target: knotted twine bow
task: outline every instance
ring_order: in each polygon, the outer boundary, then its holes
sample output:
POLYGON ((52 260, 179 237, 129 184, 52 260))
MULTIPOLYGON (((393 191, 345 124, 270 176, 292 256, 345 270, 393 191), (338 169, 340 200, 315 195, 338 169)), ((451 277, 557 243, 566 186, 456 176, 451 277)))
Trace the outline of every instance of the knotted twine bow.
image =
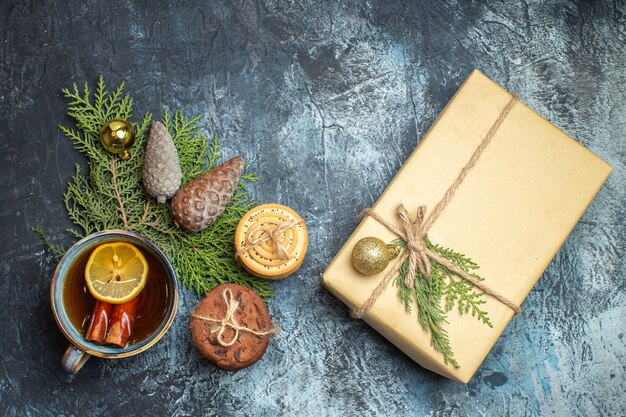
POLYGON ((417 268, 425 279, 430 278, 431 261, 435 262, 461 278, 469 282, 477 288, 501 302, 513 310, 517 314, 521 312, 520 307, 499 293, 493 290, 470 274, 464 271, 447 259, 426 247, 424 240, 429 229, 451 200, 468 173, 474 166, 504 120, 517 102, 517 97, 513 95, 476 149, 467 163, 463 168, 454 182, 426 220, 423 219, 426 211, 426 206, 418 206, 415 222, 410 220, 407 210, 401 204, 396 211, 402 223, 402 228, 397 227, 384 219, 371 209, 366 209, 361 213, 361 217, 369 216, 375 219, 389 230, 403 239, 406 243, 406 249, 398 258, 392 268, 360 307, 352 311, 352 316, 360 319, 365 315, 390 282, 399 272, 404 262, 408 260, 408 267, 404 282, 407 287, 413 288, 416 271, 417 268))
POLYGON ((286 248, 282 245, 281 240, 284 236, 284 232, 303 222, 303 218, 296 221, 294 220, 287 222, 283 222, 276 228, 272 229, 262 225, 257 226, 248 231, 246 240, 248 244, 236 252, 235 257, 239 257, 242 253, 246 252, 266 242, 271 241, 279 256, 283 260, 288 260, 290 255, 286 248), (254 238, 255 233, 259 230, 263 232, 258 238, 254 238))
POLYGON ((238 339, 241 331, 251 333, 260 337, 277 333, 277 329, 273 327, 266 331, 257 331, 241 325, 236 320, 235 314, 241 304, 234 297, 232 291, 229 289, 225 289, 222 294, 226 305, 226 313, 223 319, 216 319, 211 317, 207 317, 199 315, 194 312, 191 316, 201 320, 218 324, 210 329, 210 333, 213 334, 217 333, 217 342, 224 347, 231 347, 238 339), (235 334, 231 340, 227 342, 224 339, 224 334, 227 328, 230 328, 234 330, 235 334))

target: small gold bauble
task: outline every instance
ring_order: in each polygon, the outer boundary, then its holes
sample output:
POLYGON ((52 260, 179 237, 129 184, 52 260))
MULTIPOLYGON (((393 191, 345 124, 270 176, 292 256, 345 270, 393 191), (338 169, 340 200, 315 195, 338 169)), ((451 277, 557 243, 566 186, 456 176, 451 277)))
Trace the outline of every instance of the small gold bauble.
POLYGON ((352 262, 354 267, 361 273, 365 275, 374 275, 383 271, 387 266, 390 260, 396 258, 399 252, 399 248, 393 244, 387 244, 378 238, 372 237, 366 237, 357 242, 353 249, 352 256, 352 262))
POLYGON ((114 119, 107 123, 102 129, 100 133, 100 140, 105 150, 113 154, 120 155, 121 159, 126 160, 130 158, 130 154, 128 150, 133 144, 135 139, 135 130, 130 122, 122 119, 114 119))

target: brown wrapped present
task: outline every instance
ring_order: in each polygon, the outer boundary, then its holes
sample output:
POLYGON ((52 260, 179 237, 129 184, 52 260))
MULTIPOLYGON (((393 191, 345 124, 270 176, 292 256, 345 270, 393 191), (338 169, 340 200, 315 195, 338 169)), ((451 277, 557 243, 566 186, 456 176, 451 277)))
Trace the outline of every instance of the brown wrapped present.
MULTIPOLYGON (((361 309, 363 319, 420 365, 451 379, 466 383, 470 380, 515 313, 516 306, 522 303, 611 172, 611 168, 591 152, 530 109, 478 71, 473 71, 371 210, 380 218, 365 217, 323 274, 323 284, 352 309, 361 309), (418 244, 409 245, 414 255, 413 263, 418 271, 425 271, 435 261, 421 242, 451 248, 466 255, 480 266, 475 272, 484 278, 480 308, 488 315, 491 327, 455 307, 446 313, 448 323, 443 328, 454 351, 453 362, 433 346, 432 333, 419 323, 417 305, 408 312, 399 296, 400 286, 395 278, 382 283, 409 256, 404 248, 400 261, 392 260, 386 270, 373 276, 362 275, 354 269, 351 258, 354 245, 363 237, 374 236, 389 244, 410 229, 416 233, 418 244), (462 179, 459 175, 488 136, 488 143, 462 179), (410 217, 409 229, 405 228, 397 212, 399 206, 406 207, 410 217), (434 216, 432 211, 456 182, 458 186, 434 216), (420 206, 427 206, 423 222, 412 223, 420 206), (434 220, 425 230, 419 231, 429 219, 434 220), (427 232, 427 239, 422 239, 421 232, 427 232), (389 222, 391 230, 380 222, 389 222), (371 295, 379 287, 376 297, 371 295)), ((418 272, 416 280, 425 278, 418 272)))

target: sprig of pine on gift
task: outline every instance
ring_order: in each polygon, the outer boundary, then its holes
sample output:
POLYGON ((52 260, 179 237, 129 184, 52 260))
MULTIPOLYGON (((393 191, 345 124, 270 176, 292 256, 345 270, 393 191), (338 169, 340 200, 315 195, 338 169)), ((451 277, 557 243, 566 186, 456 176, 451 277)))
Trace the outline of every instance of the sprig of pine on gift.
MULTIPOLYGON (((67 230, 78 239, 97 231, 109 229, 124 229, 146 236, 162 249, 170 259, 181 282, 201 295, 222 283, 236 283, 255 289, 265 300, 272 296, 271 289, 265 281, 249 275, 234 261, 233 234, 240 218, 253 205, 248 199, 245 184, 259 180, 253 173, 241 177, 235 195, 215 222, 199 233, 189 233, 177 228, 173 221, 168 205, 158 203, 147 195, 142 184, 142 169, 148 132, 153 119, 150 113, 145 114, 140 124, 133 124, 136 136, 130 160, 122 160, 104 150, 99 141, 100 131, 105 124, 114 119, 129 120, 132 116, 133 99, 123 94, 124 84, 109 93, 101 76, 93 96, 86 82, 82 93, 75 84, 72 89, 63 89, 62 93, 69 100, 68 115, 75 120, 76 129, 59 126, 62 131, 73 143, 76 149, 87 157, 88 173, 83 173, 80 166, 76 164, 76 172, 69 182, 64 200, 68 215, 76 226, 67 230)), ((217 135, 211 141, 199 131, 199 116, 187 120, 181 110, 172 114, 166 110, 163 116, 163 123, 171 135, 178 154, 183 176, 182 185, 214 168, 221 155, 217 135)), ((40 228, 32 228, 57 256, 65 251, 57 245, 52 244, 40 228)))
MULTIPOLYGON (((453 352, 445 326, 448 322, 447 315, 456 305, 460 315, 469 313, 488 326, 493 327, 487 312, 479 307, 487 301, 482 299, 483 293, 477 292, 472 284, 458 277, 442 265, 435 263, 431 263, 431 275, 427 280, 417 268, 413 288, 406 287, 405 280, 408 270, 408 261, 404 261, 400 269, 399 274, 395 280, 395 284, 399 289, 399 295, 407 313, 411 313, 414 301, 417 307, 417 317, 422 328, 431 334, 431 344, 436 351, 441 352, 444 358, 444 363, 459 368, 453 352)), ((453 263, 462 270, 469 273, 480 281, 485 279, 470 271, 478 269, 478 265, 466 256, 451 249, 442 247, 433 243, 425 236, 424 243, 427 248, 439 254, 453 263)), ((406 248, 406 241, 397 238, 393 243, 401 249, 406 248)))

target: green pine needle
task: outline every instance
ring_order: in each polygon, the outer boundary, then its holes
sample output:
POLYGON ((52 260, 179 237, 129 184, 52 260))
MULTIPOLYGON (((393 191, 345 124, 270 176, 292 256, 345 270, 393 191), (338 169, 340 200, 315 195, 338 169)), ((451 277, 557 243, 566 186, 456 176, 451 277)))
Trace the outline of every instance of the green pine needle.
POLYGON ((58 258, 62 257, 65 251, 62 247, 51 243, 45 233, 41 228, 37 227, 32 227, 31 230, 37 234, 40 238, 45 246, 48 247, 55 257, 58 258))
MULTIPOLYGON (((71 140, 77 150, 87 157, 88 172, 84 173, 80 165, 76 164, 76 172, 69 182, 64 198, 68 216, 75 226, 67 230, 78 239, 100 230, 115 229, 129 230, 147 237, 163 250, 171 261, 181 282, 201 295, 222 283, 238 283, 254 289, 267 301, 273 294, 267 282, 248 274, 234 259, 234 232, 241 216, 254 205, 248 198, 245 185, 259 180, 254 174, 244 175, 231 202, 215 223, 200 233, 185 232, 174 225, 168 205, 159 204, 144 192, 141 177, 146 139, 153 119, 151 114, 146 113, 140 123, 134 123, 136 137, 129 161, 123 161, 106 152, 99 142, 99 132, 108 121, 118 118, 128 120, 132 119, 133 99, 123 93, 124 83, 112 92, 108 92, 101 76, 93 97, 88 84, 81 90, 75 85, 70 89, 61 89, 68 101, 68 115, 75 120, 75 128, 59 126, 60 130, 71 140)), ((199 128, 200 115, 187 120, 181 110, 172 113, 165 109, 163 120, 172 137, 178 152, 183 176, 183 185, 217 165, 221 157, 217 134, 210 140, 199 128)), ((64 252, 60 247, 51 243, 40 228, 32 228, 57 256, 64 252)))
MULTIPOLYGON (((455 274, 437 263, 431 263, 431 274, 429 279, 425 279, 421 272, 417 269, 413 288, 407 287, 404 281, 408 271, 408 260, 401 267, 398 276, 395 280, 395 284, 399 289, 399 296, 407 313, 411 313, 413 304, 417 305, 417 315, 418 321, 423 329, 431 334, 431 346, 443 355, 444 363, 459 368, 460 366, 454 357, 454 353, 444 326, 448 323, 447 314, 456 305, 460 314, 465 314, 469 313, 488 326, 493 327, 487 312, 479 307, 487 301, 482 299, 483 293, 475 291, 472 284, 460 278, 455 278, 455 274)), ((442 247, 433 243, 425 236, 424 241, 427 248, 438 253, 452 262, 466 273, 475 270, 480 267, 468 257, 451 249, 442 247)), ((397 239, 393 243, 403 250, 407 244, 401 239, 397 239)), ((472 274, 477 280, 484 280, 479 275, 472 274)))

